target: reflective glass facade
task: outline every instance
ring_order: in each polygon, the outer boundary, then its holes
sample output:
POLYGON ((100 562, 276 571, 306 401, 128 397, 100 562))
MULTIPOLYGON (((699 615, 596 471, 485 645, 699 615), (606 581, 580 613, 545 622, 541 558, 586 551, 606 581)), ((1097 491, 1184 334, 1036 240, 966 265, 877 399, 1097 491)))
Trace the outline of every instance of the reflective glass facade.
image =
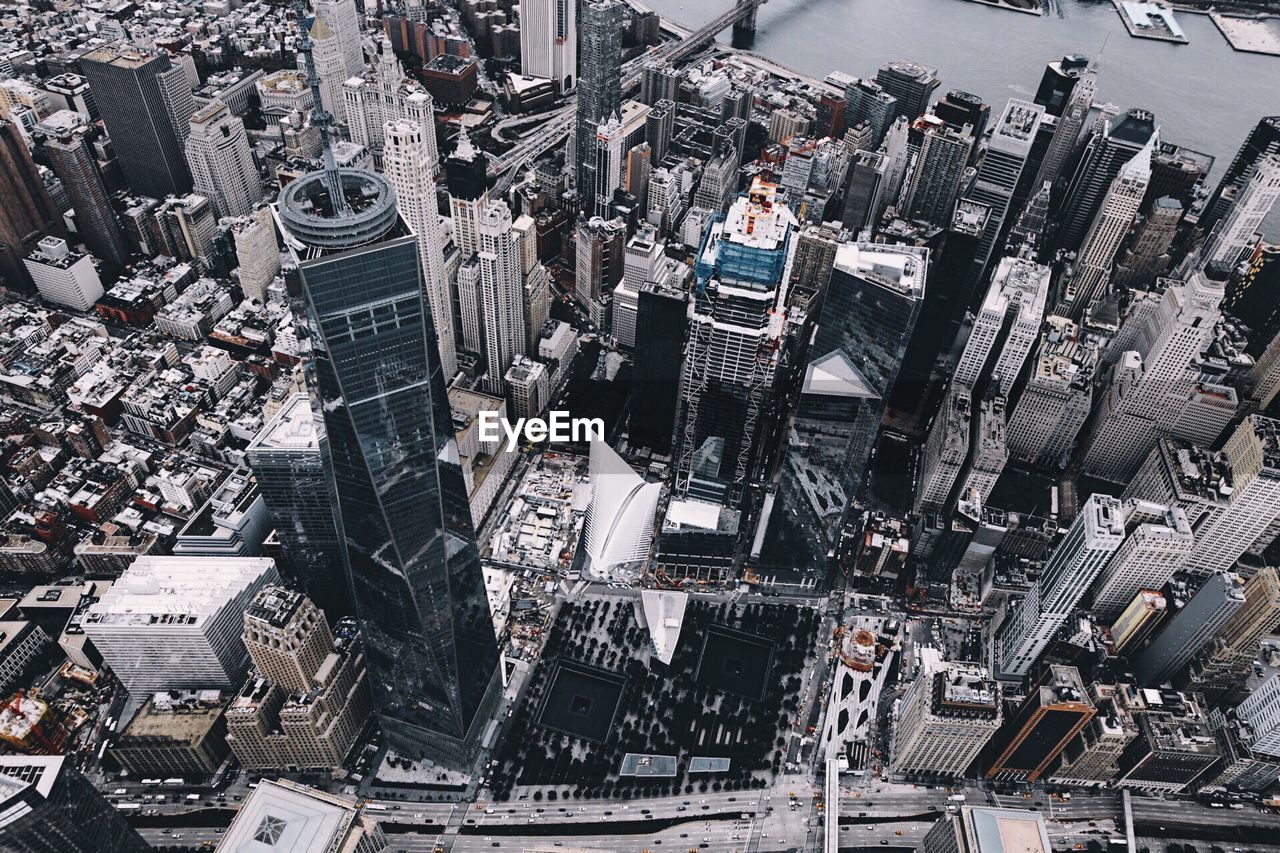
POLYGON ((332 466, 354 604, 364 635, 373 691, 391 748, 461 766, 468 760, 476 721, 495 678, 498 656, 431 317, 425 305, 415 237, 393 233, 380 243, 302 261, 298 270, 306 301, 316 404, 332 466))

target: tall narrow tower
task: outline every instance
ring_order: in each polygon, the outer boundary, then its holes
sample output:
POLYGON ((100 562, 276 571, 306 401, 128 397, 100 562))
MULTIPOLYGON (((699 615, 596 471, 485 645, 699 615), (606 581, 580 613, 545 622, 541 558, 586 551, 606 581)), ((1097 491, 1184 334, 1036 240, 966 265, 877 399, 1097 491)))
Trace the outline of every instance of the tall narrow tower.
POLYGON ((572 91, 577 83, 577 3, 573 0, 525 0, 520 5, 521 71, 524 75, 551 79, 560 95, 572 91))
POLYGON ((400 213, 417 237, 425 284, 446 383, 456 374, 456 339, 452 301, 444 256, 444 237, 436 200, 436 181, 433 175, 431 146, 427 143, 428 136, 434 137, 434 129, 409 119, 401 118, 389 121, 384 128, 384 172, 391 182, 397 198, 400 213))
MULTIPOLYGON (((375 701, 391 748, 465 769, 473 758, 486 710, 497 698, 497 652, 431 313, 425 295, 417 239, 397 212, 392 184, 377 173, 335 166, 328 138, 330 118, 321 106, 316 110, 325 150, 325 168, 292 181, 280 196, 279 215, 294 262, 286 277, 302 312, 300 342, 306 362, 319 440, 332 459, 336 501, 355 606, 365 640, 375 701)), ((313 63, 307 65, 317 104, 322 101, 313 63)))
POLYGON ((581 198, 588 200, 595 187, 595 139, 598 126, 621 107, 621 67, 622 55, 621 32, 624 26, 625 5, 617 0, 587 0, 581 4, 582 19, 578 31, 580 35, 580 74, 578 86, 574 157, 576 185, 581 198))

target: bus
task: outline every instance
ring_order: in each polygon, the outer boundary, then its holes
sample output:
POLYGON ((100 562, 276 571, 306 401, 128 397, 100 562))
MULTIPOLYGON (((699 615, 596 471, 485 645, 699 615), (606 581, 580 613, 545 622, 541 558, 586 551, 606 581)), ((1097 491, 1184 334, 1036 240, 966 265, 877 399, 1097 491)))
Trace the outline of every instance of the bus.
POLYGON ((200 795, 196 793, 191 793, 186 795, 185 799, 189 802, 194 802, 199 801, 200 795))
POLYGON ((167 787, 180 787, 186 784, 183 778, 176 777, 163 780, 162 784, 167 787))
POLYGON ((116 808, 120 811, 127 812, 138 811, 141 809, 141 805, 137 803, 122 803, 116 803, 116 808))
POLYGON ((158 779, 142 779, 141 784, 148 786, 153 786, 161 784, 162 780, 157 778, 158 779))
POLYGON ((386 811, 388 810, 387 806, 380 804, 373 803, 366 805, 366 809, 377 811, 386 811))

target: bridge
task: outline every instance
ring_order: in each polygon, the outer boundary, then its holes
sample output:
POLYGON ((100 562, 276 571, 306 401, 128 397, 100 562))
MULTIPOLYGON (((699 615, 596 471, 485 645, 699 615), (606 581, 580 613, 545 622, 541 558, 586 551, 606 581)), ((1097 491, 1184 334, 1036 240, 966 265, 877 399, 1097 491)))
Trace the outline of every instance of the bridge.
MULTIPOLYGON (((651 62, 679 63, 687 59, 703 47, 711 43, 720 32, 731 26, 736 34, 755 33, 758 7, 768 0, 739 0, 735 6, 677 40, 667 42, 625 63, 622 68, 622 90, 625 94, 639 84, 645 65, 651 62)), ((502 176, 495 189, 505 193, 521 166, 556 145, 562 144, 573 130, 575 122, 576 96, 571 96, 567 104, 549 115, 546 124, 517 143, 510 149, 489 162, 488 173, 491 178, 502 176)))

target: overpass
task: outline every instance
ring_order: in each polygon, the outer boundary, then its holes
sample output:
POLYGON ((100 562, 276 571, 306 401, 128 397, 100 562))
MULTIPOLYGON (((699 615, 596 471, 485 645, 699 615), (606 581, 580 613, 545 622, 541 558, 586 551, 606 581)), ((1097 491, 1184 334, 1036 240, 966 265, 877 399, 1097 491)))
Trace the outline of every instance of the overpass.
MULTIPOLYGON (((651 62, 679 63, 687 59, 703 47, 711 43, 720 32, 732 25, 736 34, 755 33, 758 7, 768 0, 739 0, 732 8, 677 40, 667 42, 633 59, 622 66, 622 90, 624 94, 639 84, 645 65, 651 62)), ((489 162, 488 173, 491 178, 502 176, 496 188, 500 192, 505 192, 521 166, 556 145, 562 144, 573 130, 575 122, 576 96, 572 96, 565 106, 552 113, 545 125, 518 142, 510 149, 489 162)))

